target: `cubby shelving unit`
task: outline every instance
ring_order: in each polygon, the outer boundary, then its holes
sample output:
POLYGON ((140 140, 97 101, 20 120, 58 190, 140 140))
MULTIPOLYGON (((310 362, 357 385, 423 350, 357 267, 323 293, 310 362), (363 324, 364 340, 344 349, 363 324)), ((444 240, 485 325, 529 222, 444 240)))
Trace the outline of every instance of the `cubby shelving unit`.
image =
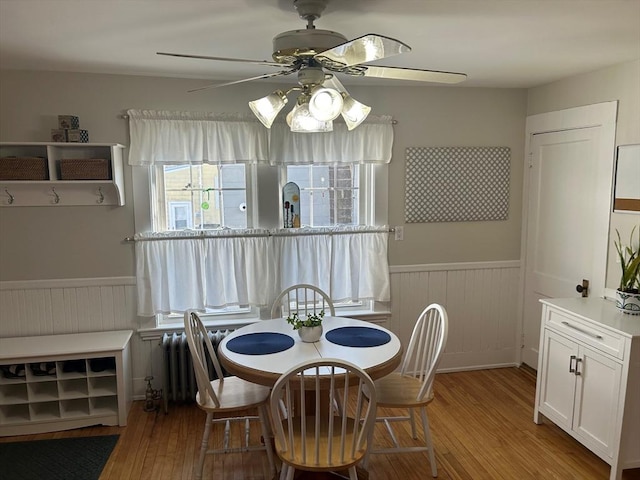
POLYGON ((24 368, 24 375, 19 378, 9 378, 0 371, 0 436, 31 434, 70 429, 93 425, 125 425, 132 400, 130 350, 131 331, 119 331, 9 338, 0 339, 0 366, 18 365, 24 368), (31 366, 49 362, 55 364, 55 373, 48 375, 35 375, 31 366))
POLYGON ((42 157, 47 159, 48 180, 0 180, 0 206, 8 207, 31 206, 48 206, 99 205, 121 206, 125 205, 123 163, 123 145, 115 143, 90 143, 0 142, 0 157, 42 157), (106 180, 60 180, 60 159, 89 159, 91 158, 107 159, 110 163, 111 178, 106 180))

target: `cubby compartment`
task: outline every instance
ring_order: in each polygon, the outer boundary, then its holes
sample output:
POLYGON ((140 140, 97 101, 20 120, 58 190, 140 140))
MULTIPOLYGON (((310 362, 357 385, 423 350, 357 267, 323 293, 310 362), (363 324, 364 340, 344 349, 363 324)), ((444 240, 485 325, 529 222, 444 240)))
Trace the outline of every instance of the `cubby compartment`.
POLYGON ((60 418, 60 409, 58 401, 51 401, 45 402, 31 403, 29 407, 31 415, 30 416, 32 421, 44 421, 58 419, 60 418))
POLYGON ((22 403, 28 403, 27 384, 23 382, 21 383, 16 383, 4 384, 0 385, 0 405, 6 405, 22 403))
POLYGON ((90 410, 92 415, 108 415, 112 414, 117 413, 118 406, 117 401, 117 397, 113 396, 108 396, 104 397, 98 397, 90 399, 90 410))
POLYGON ((117 395, 117 384, 115 376, 105 376, 103 377, 93 377, 89 378, 89 392, 91 396, 98 396, 117 395))
POLYGON ((61 361, 57 362, 57 375, 59 379, 64 379, 85 378, 87 374, 87 363, 86 359, 75 359, 73 360, 69 360, 61 361))
POLYGON ((6 405, 0 405, 0 424, 16 424, 28 422, 30 421, 29 407, 29 403, 20 403, 22 404, 6 405))
POLYGON ((98 358, 88 359, 88 376, 104 376, 115 375, 116 369, 115 357, 102 357, 98 358))
POLYGON ((89 402, 87 398, 81 398, 83 399, 64 400, 60 402, 60 408, 62 418, 85 417, 90 415, 89 407, 89 402))
POLYGON ((60 399, 68 399, 79 398, 88 396, 88 389, 87 382, 86 378, 80 378, 76 379, 60 380, 58 386, 60 399))
POLYGON ((28 383, 28 396, 30 402, 41 402, 51 400, 58 400, 58 390, 56 380, 53 381, 28 383))

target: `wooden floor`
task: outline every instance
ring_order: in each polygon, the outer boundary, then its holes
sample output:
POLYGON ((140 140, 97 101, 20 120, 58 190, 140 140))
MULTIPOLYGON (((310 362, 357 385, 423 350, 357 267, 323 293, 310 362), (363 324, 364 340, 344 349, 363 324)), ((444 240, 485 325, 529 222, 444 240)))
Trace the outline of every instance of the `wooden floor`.
MULTIPOLYGON (((539 426, 532 421, 535 386, 535 378, 529 370, 514 368, 437 374, 435 388, 436 398, 428 410, 436 452, 439 480, 524 480, 528 479, 561 480, 605 480, 609 478, 609 466, 549 421, 539 426)), ((143 412, 143 402, 134 402, 127 427, 96 427, 46 434, 0 438, 0 442, 120 433, 120 438, 101 476, 101 480, 174 479, 191 479, 205 416, 195 405, 170 405, 169 414, 143 412)), ((227 454, 205 462, 204 480, 255 480, 269 478, 266 457, 263 453, 227 454)), ((427 452, 392 455, 372 455, 369 480, 401 479, 406 480, 431 478, 427 452)), ((640 480, 640 469, 624 471, 623 480, 640 480)), ((382 426, 377 426, 376 444, 383 444, 387 441, 382 426)), ((405 441, 412 442, 406 430, 398 429, 398 436, 405 441)), ((215 442, 220 443, 220 431, 214 431, 215 442)))

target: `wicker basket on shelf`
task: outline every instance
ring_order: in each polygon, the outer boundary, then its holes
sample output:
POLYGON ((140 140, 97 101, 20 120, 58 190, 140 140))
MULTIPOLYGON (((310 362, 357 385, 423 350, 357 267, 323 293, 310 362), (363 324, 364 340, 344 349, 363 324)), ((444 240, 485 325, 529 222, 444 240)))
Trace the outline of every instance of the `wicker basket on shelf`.
POLYGON ((19 180, 37 181, 40 180, 48 180, 48 174, 47 159, 43 157, 4 157, 0 159, 0 180, 10 181, 19 180))
POLYGON ((61 159, 59 164, 60 166, 60 176, 61 180, 107 180, 111 179, 110 167, 108 159, 61 159))

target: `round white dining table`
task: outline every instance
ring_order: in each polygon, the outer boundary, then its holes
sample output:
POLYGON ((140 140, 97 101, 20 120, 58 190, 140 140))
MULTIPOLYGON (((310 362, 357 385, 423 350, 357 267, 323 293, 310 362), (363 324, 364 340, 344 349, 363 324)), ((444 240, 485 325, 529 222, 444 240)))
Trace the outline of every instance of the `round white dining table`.
POLYGON ((304 361, 325 358, 336 358, 350 362, 365 370, 373 380, 393 372, 400 363, 402 355, 401 342, 393 332, 370 322, 344 317, 325 316, 322 323, 323 333, 319 341, 311 343, 302 342, 297 331, 282 318, 259 321, 240 328, 227 335, 218 346, 218 357, 223 367, 230 373, 246 380, 267 386, 273 386, 280 376, 294 366, 304 361), (233 350, 228 347, 230 341, 233 348, 234 340, 250 342, 252 338, 260 339, 268 336, 264 334, 277 334, 283 342, 281 347, 286 349, 272 353, 238 353, 237 348, 233 350), (383 337, 387 342, 373 346, 366 346, 366 339, 363 346, 349 346, 336 341, 339 332, 371 332, 376 337, 383 337), (343 327, 358 327, 350 330, 343 327), (263 334, 254 337, 251 334, 263 334), (335 340, 328 340, 327 335, 335 340))

